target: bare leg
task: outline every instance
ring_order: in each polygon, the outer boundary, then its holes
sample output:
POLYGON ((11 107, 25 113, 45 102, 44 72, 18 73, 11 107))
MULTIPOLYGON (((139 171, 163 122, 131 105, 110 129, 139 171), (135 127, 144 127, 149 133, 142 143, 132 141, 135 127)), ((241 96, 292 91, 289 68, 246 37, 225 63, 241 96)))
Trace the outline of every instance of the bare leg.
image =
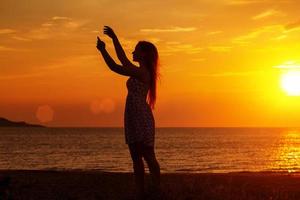
POLYGON ((153 189, 157 192, 161 191, 160 190, 160 167, 155 155, 154 148, 155 147, 148 146, 144 146, 143 151, 143 156, 146 161, 148 165, 152 182, 153 189))
POLYGON ((142 158, 142 148, 141 144, 136 143, 134 144, 130 144, 129 147, 130 152, 133 163, 134 174, 135 176, 135 180, 137 191, 137 195, 138 199, 142 200, 144 197, 144 164, 142 158))

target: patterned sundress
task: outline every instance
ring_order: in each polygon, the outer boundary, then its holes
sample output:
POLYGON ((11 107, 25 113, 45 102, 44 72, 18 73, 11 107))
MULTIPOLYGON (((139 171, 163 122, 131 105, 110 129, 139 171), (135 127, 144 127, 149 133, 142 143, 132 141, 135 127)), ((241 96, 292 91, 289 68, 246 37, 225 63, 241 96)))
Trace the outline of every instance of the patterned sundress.
POLYGON ((154 146, 155 127, 155 123, 152 111, 149 105, 146 100, 148 91, 149 89, 149 85, 144 83, 136 78, 135 77, 131 77, 127 80, 126 84, 128 92, 126 100, 124 119, 125 136, 126 144, 129 144, 137 142, 141 142, 145 145, 154 146))

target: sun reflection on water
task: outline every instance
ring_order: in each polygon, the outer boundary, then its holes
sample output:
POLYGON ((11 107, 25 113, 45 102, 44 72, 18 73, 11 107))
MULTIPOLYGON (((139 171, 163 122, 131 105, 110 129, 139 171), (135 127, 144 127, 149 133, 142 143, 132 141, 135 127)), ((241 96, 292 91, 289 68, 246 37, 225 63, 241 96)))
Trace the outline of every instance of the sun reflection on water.
POLYGON ((300 170, 300 132, 298 131, 284 131, 283 134, 275 154, 276 155, 273 163, 272 164, 272 169, 291 173, 294 172, 299 172, 300 170))

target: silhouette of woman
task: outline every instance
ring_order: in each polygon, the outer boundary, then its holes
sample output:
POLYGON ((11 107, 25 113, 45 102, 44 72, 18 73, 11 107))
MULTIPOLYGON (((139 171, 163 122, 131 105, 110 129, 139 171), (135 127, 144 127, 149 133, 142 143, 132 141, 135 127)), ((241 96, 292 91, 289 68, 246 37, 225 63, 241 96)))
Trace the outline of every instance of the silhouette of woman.
POLYGON ((145 41, 139 41, 132 53, 133 55, 133 61, 139 62, 139 67, 130 62, 125 53, 114 31, 109 26, 104 26, 104 34, 108 35, 113 41, 113 42, 117 56, 122 65, 116 64, 105 48, 105 43, 97 36, 97 48, 101 53, 106 63, 111 70, 121 75, 130 76, 126 83, 128 91, 126 102, 124 117, 125 136, 125 140, 128 145, 133 164, 138 199, 144 199, 144 166, 143 159, 147 162, 149 169, 152 182, 152 190, 150 195, 159 196, 160 188, 160 167, 155 155, 154 148, 155 123, 152 111, 154 108, 156 97, 156 83, 158 75, 158 53, 156 48, 152 43, 145 41))

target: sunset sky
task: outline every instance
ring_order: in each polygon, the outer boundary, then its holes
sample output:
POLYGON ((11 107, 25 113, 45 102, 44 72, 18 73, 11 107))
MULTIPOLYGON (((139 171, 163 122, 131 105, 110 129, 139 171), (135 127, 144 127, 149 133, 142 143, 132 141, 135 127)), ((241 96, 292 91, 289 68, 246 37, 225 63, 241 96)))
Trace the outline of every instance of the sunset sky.
POLYGON ((96 48, 96 35, 105 41, 108 50, 115 59, 116 57, 111 40, 102 31, 104 25, 110 25, 119 37, 128 57, 132 60, 132 52, 138 40, 147 40, 153 42, 159 50, 161 80, 158 86, 158 98, 154 114, 157 127, 176 126, 210 127, 245 126, 300 126, 300 95, 290 95, 282 86, 283 76, 287 73, 297 73, 300 69, 300 3, 295 0, 192 0, 188 1, 174 0, 138 0, 83 0, 30 0, 24 1, 0 0, 0 93, 0 116, 13 120, 44 124, 50 126, 123 126, 123 117, 127 90, 125 84, 128 77, 118 75, 109 70, 96 48))

